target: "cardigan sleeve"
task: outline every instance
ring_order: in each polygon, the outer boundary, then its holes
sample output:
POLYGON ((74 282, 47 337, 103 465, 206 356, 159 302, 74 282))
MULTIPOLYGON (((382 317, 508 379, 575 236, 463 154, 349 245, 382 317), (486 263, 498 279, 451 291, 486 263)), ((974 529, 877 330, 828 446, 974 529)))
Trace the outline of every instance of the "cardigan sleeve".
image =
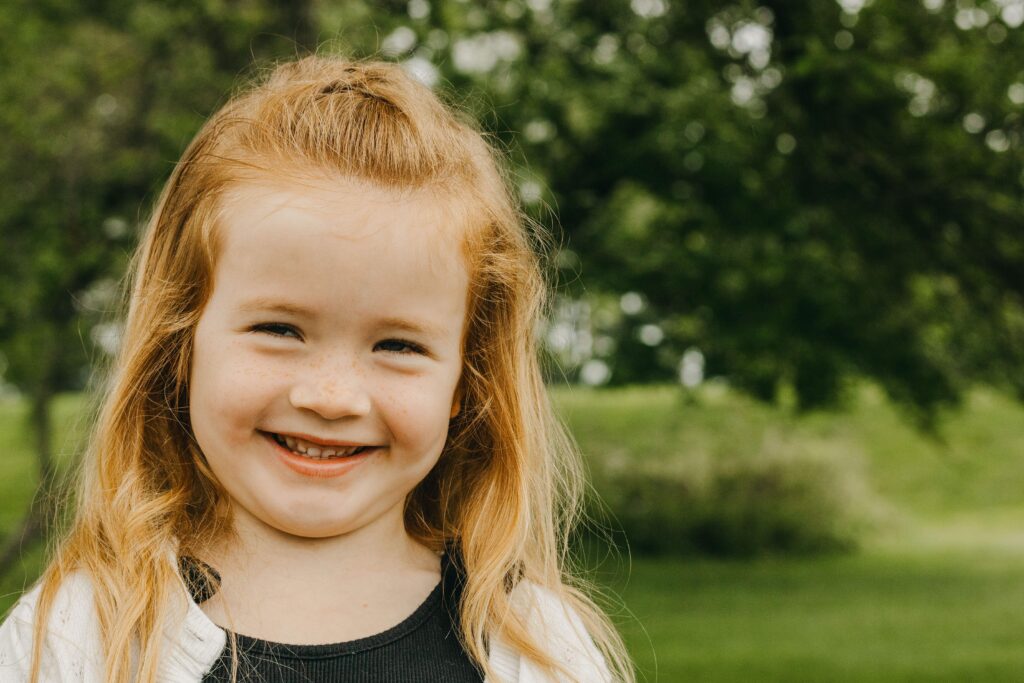
POLYGON ((535 584, 529 583, 518 586, 520 604, 527 608, 530 627, 554 658, 571 674, 572 678, 563 676, 553 679, 534 663, 523 656, 520 661, 518 682, 526 683, 612 683, 613 677, 603 656, 588 633, 579 614, 553 592, 535 584))
MULTIPOLYGON (((93 608, 91 584, 83 575, 76 573, 69 577, 58 591, 50 612, 41 653, 39 682, 43 683, 98 682, 102 680, 103 665, 98 635, 98 628, 93 608)), ((22 683, 29 680, 34 631, 34 622, 41 586, 37 585, 21 597, 0 627, 0 683, 22 683)))

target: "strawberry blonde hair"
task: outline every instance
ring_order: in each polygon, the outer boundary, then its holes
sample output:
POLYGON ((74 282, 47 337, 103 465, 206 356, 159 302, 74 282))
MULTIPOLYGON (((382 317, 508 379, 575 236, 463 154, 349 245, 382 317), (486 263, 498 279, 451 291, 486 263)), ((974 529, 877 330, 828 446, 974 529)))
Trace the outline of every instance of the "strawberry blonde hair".
POLYGON ((569 559, 570 536, 579 521, 585 483, 579 453, 551 407, 538 362, 537 335, 548 305, 548 291, 535 248, 547 243, 543 231, 523 216, 496 153, 474 126, 394 64, 313 55, 278 66, 229 100, 197 133, 163 189, 132 265, 127 319, 121 346, 83 462, 74 519, 44 572, 33 647, 32 681, 38 681, 44 626, 61 582, 74 571, 85 571, 92 582, 108 682, 155 681, 163 629, 181 586, 167 550, 187 555, 232 531, 228 498, 195 443, 188 420, 188 382, 195 328, 211 291, 217 254, 217 215, 226 191, 246 179, 308 173, 367 181, 389 189, 429 188, 450 205, 463 225, 461 249, 471 277, 464 339, 460 413, 453 419, 439 463, 406 499, 405 521, 408 534, 431 549, 458 548, 467 574, 461 606, 461 638, 470 656, 493 681, 485 648, 495 634, 536 662, 573 680, 575 672, 562 670, 510 603, 510 587, 524 578, 554 593, 577 612, 618 680, 634 680, 626 650, 610 621, 588 596, 569 559))

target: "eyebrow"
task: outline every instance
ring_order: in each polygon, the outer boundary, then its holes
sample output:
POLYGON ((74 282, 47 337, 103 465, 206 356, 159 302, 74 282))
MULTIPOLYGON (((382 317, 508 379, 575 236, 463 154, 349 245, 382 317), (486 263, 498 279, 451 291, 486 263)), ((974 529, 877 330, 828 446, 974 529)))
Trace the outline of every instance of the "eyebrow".
POLYGON ((283 313, 297 316, 312 317, 313 312, 309 309, 299 305, 287 302, 263 298, 256 298, 245 302, 240 306, 240 310, 245 313, 260 311, 283 313))
MULTIPOLYGON (((242 312, 250 313, 260 311, 288 314, 293 316, 310 318, 315 317, 313 310, 303 306, 289 302, 263 298, 256 298, 245 302, 239 307, 242 312)), ((378 327, 396 329, 412 333, 422 334, 430 336, 442 336, 444 331, 441 327, 397 317, 382 317, 375 321, 378 327)))
POLYGON ((377 322, 381 327, 397 329, 413 333, 422 334, 430 336, 441 336, 443 333, 443 329, 431 324, 424 324, 400 318, 392 317, 380 318, 377 322))

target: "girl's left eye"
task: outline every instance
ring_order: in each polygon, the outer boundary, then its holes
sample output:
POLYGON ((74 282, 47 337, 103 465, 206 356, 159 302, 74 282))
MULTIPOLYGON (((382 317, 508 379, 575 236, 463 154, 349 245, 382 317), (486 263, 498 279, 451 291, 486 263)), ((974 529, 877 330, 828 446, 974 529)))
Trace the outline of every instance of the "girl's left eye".
POLYGON ((277 337, 291 337, 300 338, 297 330, 291 325, 280 323, 262 323, 251 326, 250 330, 254 332, 262 332, 277 337))
POLYGON ((395 339, 391 339, 378 342, 377 347, 389 351, 403 355, 412 353, 419 354, 424 354, 425 350, 420 346, 411 342, 395 339))

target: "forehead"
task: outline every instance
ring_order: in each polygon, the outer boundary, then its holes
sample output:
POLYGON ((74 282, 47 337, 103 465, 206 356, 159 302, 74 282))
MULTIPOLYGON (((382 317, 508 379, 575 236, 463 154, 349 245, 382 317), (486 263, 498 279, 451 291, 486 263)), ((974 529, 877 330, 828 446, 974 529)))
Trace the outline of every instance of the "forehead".
POLYGON ((457 203, 430 189, 394 190, 356 181, 275 181, 259 179, 235 184, 223 195, 215 230, 215 288, 232 285, 239 297, 254 298, 299 297, 328 305, 379 307, 403 300, 429 308, 436 308, 434 299, 451 300, 455 294, 464 298, 469 286, 464 249, 465 224, 457 203))
POLYGON ((247 238, 246 225, 274 225, 284 230, 293 229, 318 221, 323 225, 333 223, 331 233, 336 237, 355 240, 383 230, 394 239, 418 239, 438 253, 452 253, 455 247, 464 248, 469 220, 467 208, 454 192, 435 187, 409 188, 390 188, 351 178, 336 178, 312 174, 306 175, 291 174, 277 178, 261 175, 233 182, 223 193, 219 202, 215 231, 217 243, 247 238))
POLYGON ((218 204, 212 238, 214 257, 218 263, 226 245, 240 246, 248 240, 301 238, 315 235, 331 242, 345 240, 350 246, 391 251, 395 245, 415 246, 415 252, 437 267, 459 267, 470 271, 469 233, 474 222, 470 208, 452 191, 436 187, 408 188, 389 188, 356 179, 309 175, 290 174, 277 179, 263 175, 235 182, 222 194, 218 204))

